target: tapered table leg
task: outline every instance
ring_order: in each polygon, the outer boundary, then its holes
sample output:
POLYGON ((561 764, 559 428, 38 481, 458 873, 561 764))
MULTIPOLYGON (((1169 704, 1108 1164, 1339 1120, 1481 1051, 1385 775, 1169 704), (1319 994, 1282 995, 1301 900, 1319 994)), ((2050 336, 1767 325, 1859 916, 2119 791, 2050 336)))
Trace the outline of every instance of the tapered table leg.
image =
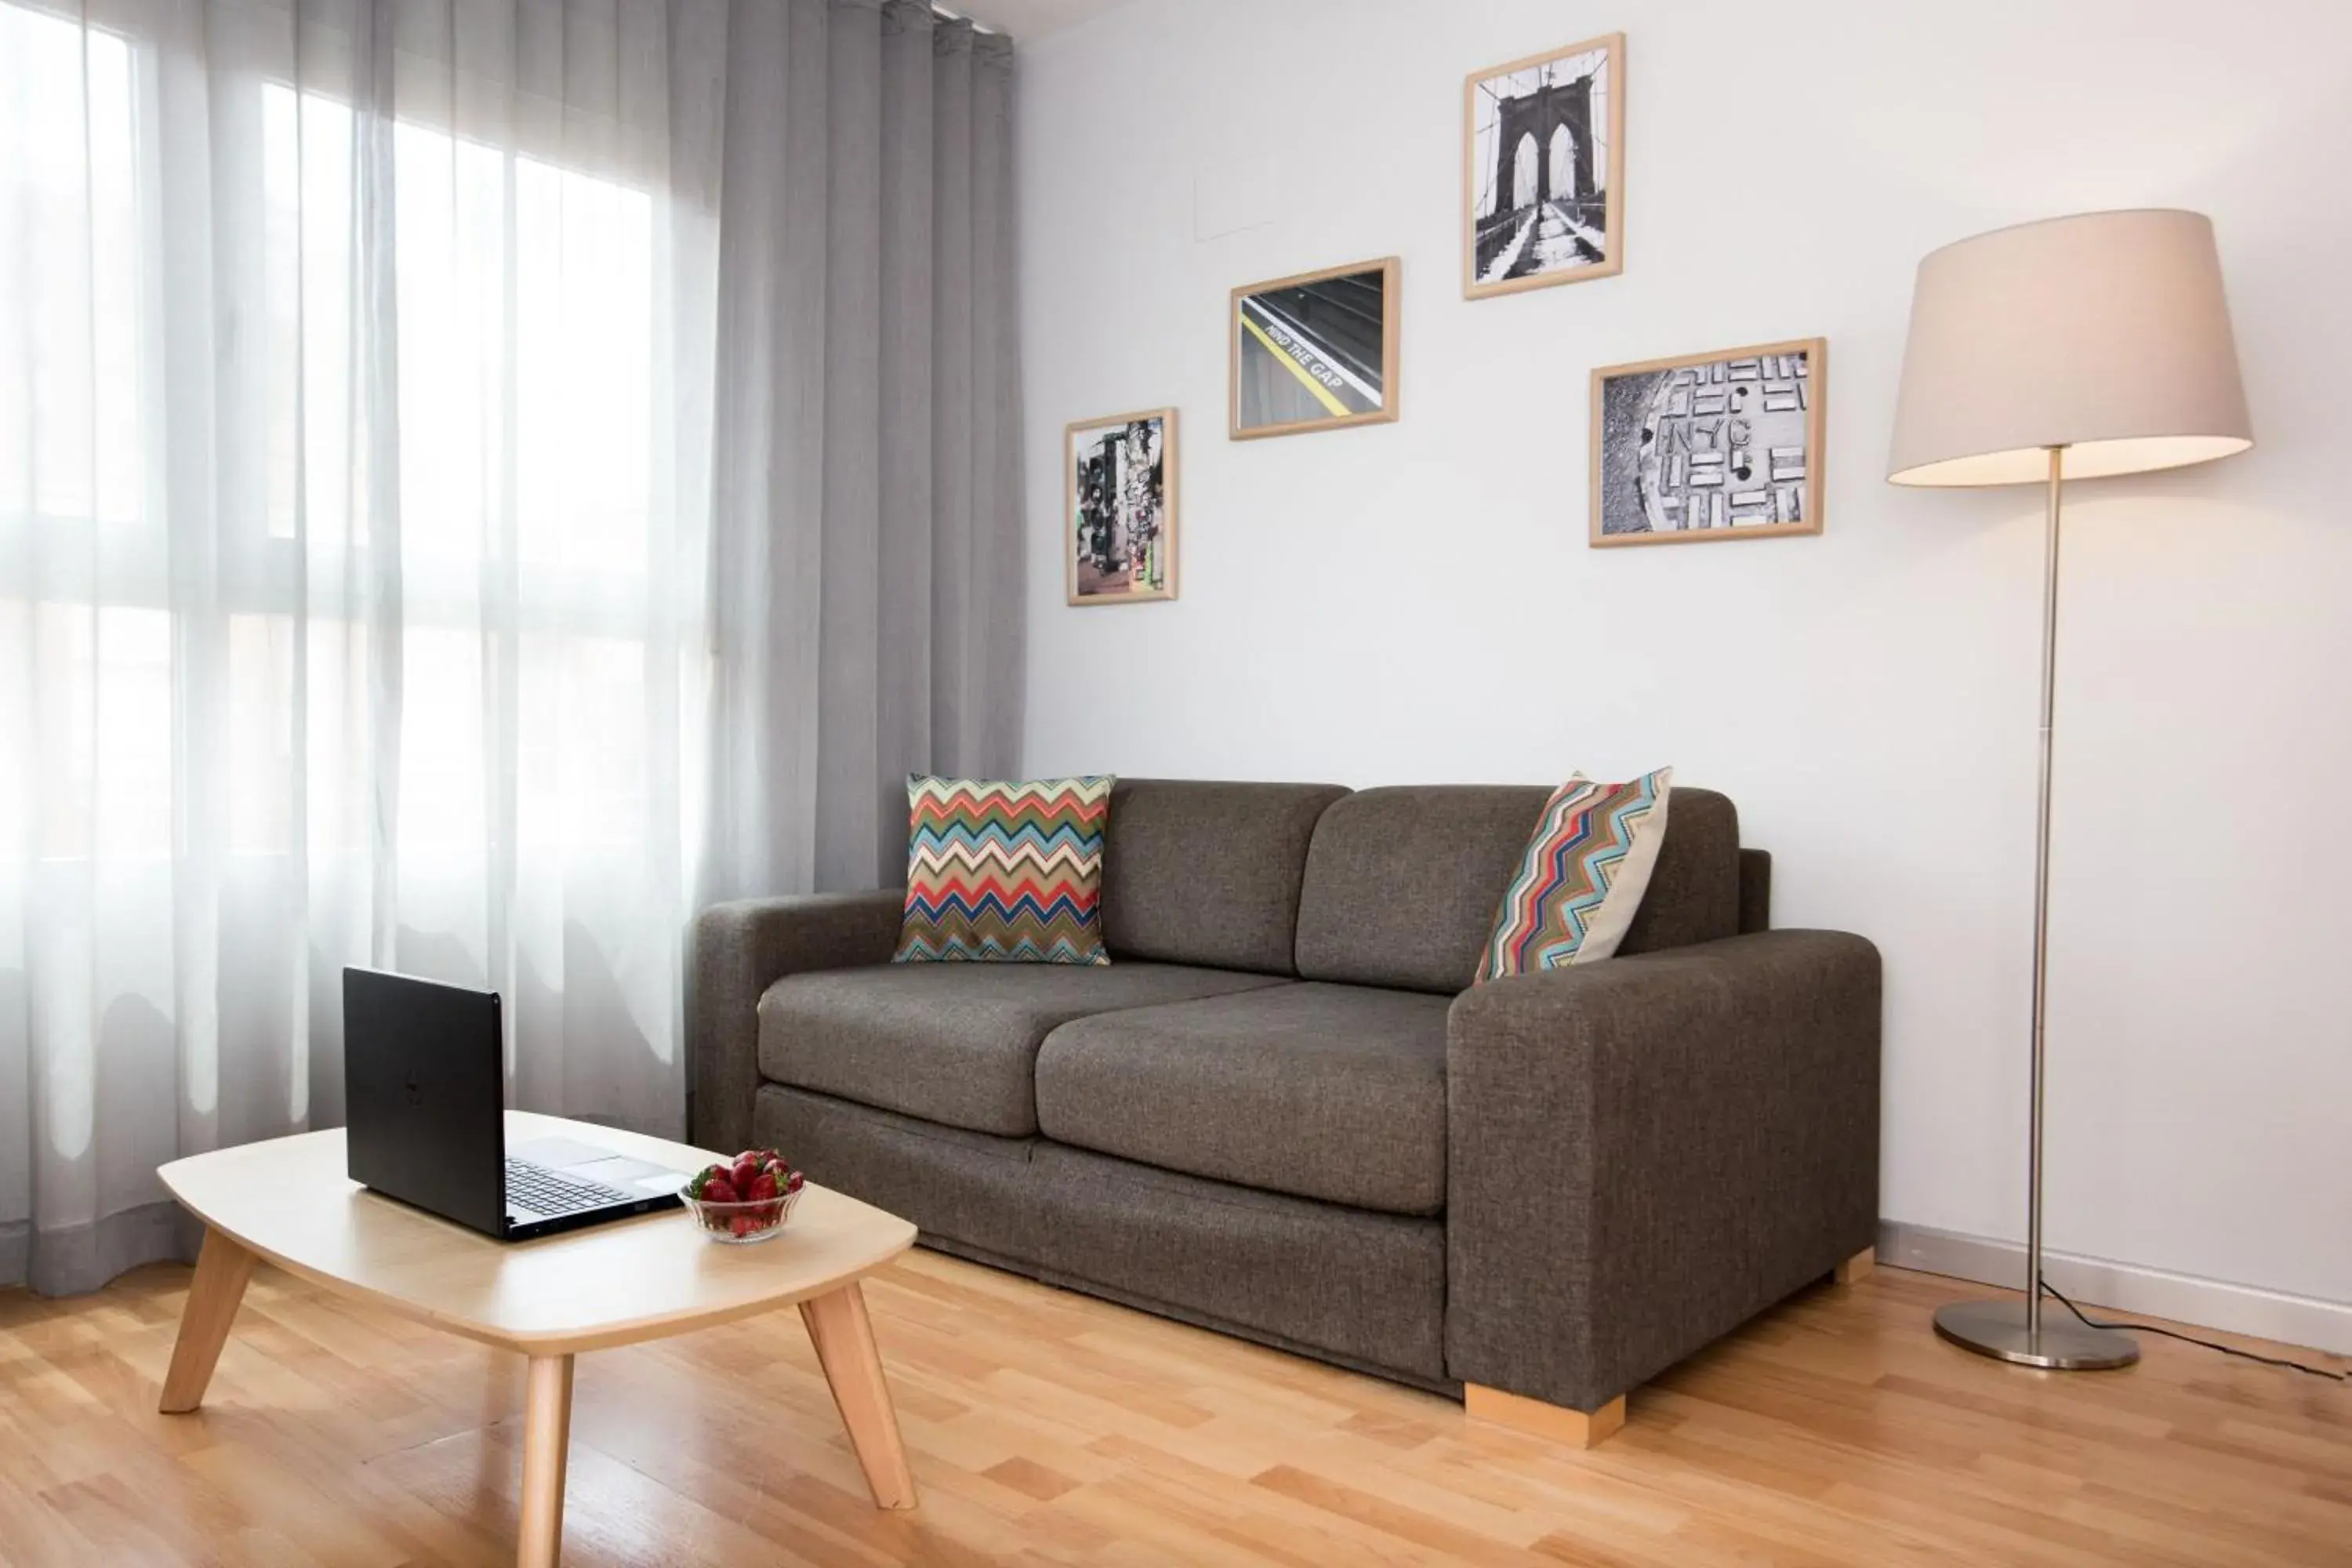
POLYGON ((523 1479, 517 1560, 520 1568, 556 1568, 560 1559, 574 1359, 571 1354, 530 1357, 528 1371, 524 1432, 523 1479))
POLYGON ((164 1414, 180 1414, 194 1411, 203 1400, 257 1261, 256 1254, 220 1230, 206 1229, 158 1407, 164 1414))
POLYGON ((854 1280, 835 1291, 801 1302, 800 1310, 877 1508, 909 1509, 916 1505, 916 1492, 860 1287, 854 1280))

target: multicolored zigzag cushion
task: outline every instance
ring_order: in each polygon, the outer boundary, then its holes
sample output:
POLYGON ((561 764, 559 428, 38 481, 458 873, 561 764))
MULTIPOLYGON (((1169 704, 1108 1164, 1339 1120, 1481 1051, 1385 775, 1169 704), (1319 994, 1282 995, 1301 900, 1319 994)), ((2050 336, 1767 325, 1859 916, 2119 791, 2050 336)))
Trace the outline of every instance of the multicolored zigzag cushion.
POLYGON ((977 961, 1108 964, 1099 920, 1101 863, 1112 776, 1105 775, 1014 783, 947 779, 918 774, 909 776, 910 834, 907 898, 896 962, 977 961))
POLYGON ((1633 921, 1651 877, 1666 826, 1672 769, 1663 768, 1625 784, 1597 784, 1578 775, 1556 791, 1547 804, 1525 854, 1505 893, 1474 984, 1612 956, 1633 921))

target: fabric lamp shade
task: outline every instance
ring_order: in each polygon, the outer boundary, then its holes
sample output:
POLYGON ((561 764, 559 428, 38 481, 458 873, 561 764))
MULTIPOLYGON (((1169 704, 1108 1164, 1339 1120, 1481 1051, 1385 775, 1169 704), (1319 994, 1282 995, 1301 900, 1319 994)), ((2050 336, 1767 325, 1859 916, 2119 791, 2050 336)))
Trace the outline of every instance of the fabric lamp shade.
POLYGON ((2051 447, 2063 447, 2067 478, 2095 478, 2183 466, 2231 455, 2253 444, 2211 225, 2202 215, 2179 210, 2125 210, 2053 218, 1979 235, 1932 252, 1918 268, 1890 458, 1890 480, 1910 486, 1958 487, 2045 481, 2051 447))

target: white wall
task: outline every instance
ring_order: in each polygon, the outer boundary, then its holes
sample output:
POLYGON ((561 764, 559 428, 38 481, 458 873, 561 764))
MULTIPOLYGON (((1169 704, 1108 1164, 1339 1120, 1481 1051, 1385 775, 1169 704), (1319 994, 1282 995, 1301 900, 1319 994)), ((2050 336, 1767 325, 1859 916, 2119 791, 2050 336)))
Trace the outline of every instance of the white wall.
POLYGON ((1978 0, 1937 5, 1688 0, 1143 0, 1023 51, 1018 94, 1030 555, 1028 769, 1336 781, 1543 781, 1666 763, 1738 803, 1747 841, 1776 853, 1776 922, 1856 930, 1882 945, 1887 981, 1883 1211, 1895 1221, 1986 1237, 2021 1237, 2041 504, 2039 491, 1901 492, 1881 479, 1914 264, 1930 247, 1992 226, 2092 207, 2179 204, 2216 219, 2260 445, 2252 454, 2195 471, 2080 486, 2070 502, 2062 644, 2048 1237, 2055 1249, 2352 1304, 2352 8, 2335 0, 2242 0, 2221 13, 2189 0, 1978 0), (1586 547, 1586 374, 1593 365, 1814 333, 1831 342, 1826 535, 1612 552, 1586 547), (1615 28, 1628 34, 1628 268, 1620 278, 1465 303, 1460 279, 1461 84, 1466 71, 1615 28), (1400 423, 1244 444, 1224 437, 1225 295, 1234 283, 1394 252, 1404 258, 1400 423), (1061 603, 1059 432, 1066 420, 1162 403, 1182 410, 1181 600, 1084 611, 1061 603), (1270 177, 1280 195, 1270 222, 1202 239, 1195 203, 1229 209, 1270 177))

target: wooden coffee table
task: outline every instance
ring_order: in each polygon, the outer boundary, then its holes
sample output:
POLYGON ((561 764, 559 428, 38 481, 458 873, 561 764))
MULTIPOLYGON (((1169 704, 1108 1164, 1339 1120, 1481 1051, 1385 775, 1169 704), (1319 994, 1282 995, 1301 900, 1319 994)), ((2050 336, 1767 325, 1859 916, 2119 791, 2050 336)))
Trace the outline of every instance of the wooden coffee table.
MULTIPOLYGON (((834 1191, 809 1184, 782 1236, 753 1246, 714 1245, 683 1211, 666 1211, 534 1241, 505 1244, 365 1191, 347 1179, 344 1133, 337 1129, 246 1145, 170 1163, 158 1173, 175 1198, 208 1226, 160 1401, 163 1413, 187 1413, 200 1405, 256 1263, 263 1258, 329 1290, 529 1357, 518 1563, 545 1568, 559 1562, 574 1356, 581 1352, 654 1340, 796 1302, 877 1507, 913 1508, 916 1495, 858 1281, 909 1248, 917 1233, 910 1223, 834 1191)), ((530 1113, 507 1111, 508 1142, 562 1135, 679 1169, 698 1170, 719 1156, 644 1135, 530 1113)))

